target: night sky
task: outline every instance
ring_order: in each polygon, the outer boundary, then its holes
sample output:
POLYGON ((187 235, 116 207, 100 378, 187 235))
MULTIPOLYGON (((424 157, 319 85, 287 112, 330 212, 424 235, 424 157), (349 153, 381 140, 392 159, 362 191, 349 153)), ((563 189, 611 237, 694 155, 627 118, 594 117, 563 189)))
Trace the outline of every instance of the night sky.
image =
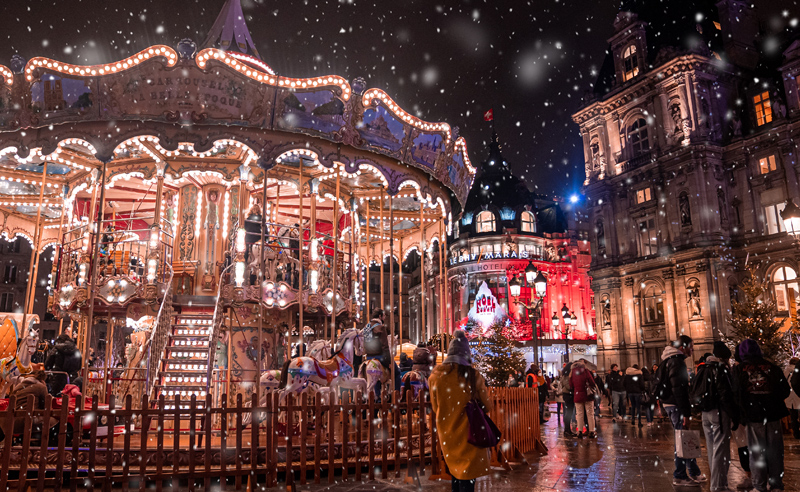
MULTIPOLYGON (((583 180, 583 156, 578 129, 569 116, 579 108, 584 92, 590 88, 602 63, 619 1, 577 0, 440 1, 422 0, 242 0, 247 22, 263 60, 280 74, 296 77, 336 74, 349 78, 364 76, 369 86, 385 89, 401 106, 427 121, 444 121, 459 128, 467 140, 472 161, 483 161, 492 127, 483 121, 483 112, 494 107, 496 127, 506 159, 534 192, 566 196, 579 190, 583 180)), ((201 44, 225 0, 6 0, 1 2, 0 63, 5 64, 15 52, 27 59, 39 55, 77 64, 103 63, 121 59, 151 45, 161 43, 173 46, 186 36, 201 44)), ((754 0, 768 29, 780 31, 800 17, 797 0, 754 0)))

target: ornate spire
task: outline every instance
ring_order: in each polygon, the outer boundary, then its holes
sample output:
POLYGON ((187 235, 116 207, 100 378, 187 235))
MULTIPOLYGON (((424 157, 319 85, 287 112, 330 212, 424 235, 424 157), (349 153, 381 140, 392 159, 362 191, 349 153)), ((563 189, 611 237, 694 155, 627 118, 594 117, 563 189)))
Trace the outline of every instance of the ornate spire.
POLYGON ((210 30, 208 35, 201 48, 215 47, 218 42, 218 47, 227 51, 233 46, 237 47, 239 51, 246 54, 250 51, 256 58, 261 59, 249 32, 244 17, 241 5, 240 0, 226 0, 226 2, 210 30))

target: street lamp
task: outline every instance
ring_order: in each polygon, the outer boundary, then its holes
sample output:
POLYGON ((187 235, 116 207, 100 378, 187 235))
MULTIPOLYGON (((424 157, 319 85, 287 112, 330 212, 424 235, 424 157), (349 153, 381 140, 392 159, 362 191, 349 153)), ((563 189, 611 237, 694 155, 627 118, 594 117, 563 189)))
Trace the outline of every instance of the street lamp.
POLYGON ((534 284, 535 280, 536 280, 538 271, 530 260, 525 270, 525 277, 527 281, 528 285, 534 284))
POLYGON ((533 283, 532 299, 530 304, 520 300, 521 289, 522 283, 516 275, 508 282, 510 295, 514 298, 514 302, 525 307, 528 312, 528 316, 532 321, 534 359, 536 359, 537 348, 538 344, 538 332, 537 325, 540 318, 544 295, 546 295, 547 281, 542 272, 537 270, 530 260, 525 270, 525 279, 529 288, 533 283))
POLYGON ((783 220, 785 229, 789 234, 796 237, 800 235, 800 208, 790 199, 788 199, 780 215, 783 220))
POLYGON ((518 298, 521 292, 521 284, 517 277, 518 276, 514 276, 509 283, 509 287, 511 296, 515 298, 518 298))

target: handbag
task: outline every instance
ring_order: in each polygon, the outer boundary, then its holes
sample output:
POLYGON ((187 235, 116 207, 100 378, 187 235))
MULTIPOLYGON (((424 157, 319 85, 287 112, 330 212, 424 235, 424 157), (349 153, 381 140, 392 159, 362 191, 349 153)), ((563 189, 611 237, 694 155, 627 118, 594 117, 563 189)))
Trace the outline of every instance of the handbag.
POLYGON ((701 453, 700 444, 700 438, 699 431, 693 430, 687 430, 675 430, 675 453, 678 458, 687 459, 693 459, 700 458, 701 453))
POLYGON ((469 433, 467 442, 479 448, 489 448, 497 445, 500 440, 501 434, 498 428, 486 413, 480 404, 474 398, 467 403, 465 408, 469 425, 469 433))

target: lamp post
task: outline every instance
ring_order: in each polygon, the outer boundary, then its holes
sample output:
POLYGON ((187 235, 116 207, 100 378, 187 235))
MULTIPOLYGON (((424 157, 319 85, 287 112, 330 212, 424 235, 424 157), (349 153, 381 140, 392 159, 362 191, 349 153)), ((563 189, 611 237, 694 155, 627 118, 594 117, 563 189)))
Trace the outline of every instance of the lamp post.
MULTIPOLYGON (((536 358, 538 343, 538 321, 541 317, 541 311, 547 288, 547 279, 530 260, 525 270, 525 279, 529 288, 532 284, 534 288, 531 303, 526 303, 519 299, 521 291, 521 282, 515 275, 509 282, 509 289, 515 303, 521 305, 526 308, 528 316, 532 321, 534 360, 536 358)), ((540 353, 540 363, 542 358, 540 353)))
POLYGON ((554 331, 558 329, 560 322, 560 320, 557 313, 555 311, 551 320, 553 328, 554 331))
POLYGON ((785 230, 791 235, 795 237, 800 236, 800 208, 791 199, 787 199, 783 210, 780 215, 784 223, 785 230))
MULTIPOLYGON (((575 326, 577 326, 577 318, 574 314, 570 315, 570 311, 564 302, 561 310, 564 326, 562 330, 561 330, 564 336, 566 353, 565 354, 565 362, 569 362, 569 336, 572 332, 575 326)), ((554 312, 553 321, 554 327, 558 327, 559 323, 558 314, 554 312)))

